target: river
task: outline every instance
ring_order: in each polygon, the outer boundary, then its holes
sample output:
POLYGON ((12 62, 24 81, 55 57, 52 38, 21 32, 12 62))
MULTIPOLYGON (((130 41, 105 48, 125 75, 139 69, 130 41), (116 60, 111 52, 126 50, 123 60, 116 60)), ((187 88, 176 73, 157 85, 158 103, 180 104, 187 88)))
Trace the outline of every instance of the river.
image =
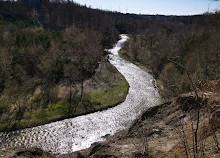
POLYGON ((60 121, 40 126, 16 131, 4 133, 0 133, 0 148, 7 147, 14 147, 18 146, 33 147, 33 146, 41 148, 52 153, 56 153, 63 154, 69 153, 90 147, 91 144, 95 142, 105 140, 105 135, 112 135, 121 130, 128 128, 131 124, 142 112, 148 108, 156 105, 159 103, 160 99, 157 89, 155 89, 152 81, 154 80, 152 76, 148 73, 137 66, 119 57, 118 52, 123 46, 124 42, 126 42, 129 38, 125 35, 120 35, 122 39, 118 41, 114 48, 109 50, 110 52, 110 63, 117 68, 120 73, 125 77, 130 86, 128 94, 125 101, 117 106, 104 111, 96 112, 94 113, 60 121))

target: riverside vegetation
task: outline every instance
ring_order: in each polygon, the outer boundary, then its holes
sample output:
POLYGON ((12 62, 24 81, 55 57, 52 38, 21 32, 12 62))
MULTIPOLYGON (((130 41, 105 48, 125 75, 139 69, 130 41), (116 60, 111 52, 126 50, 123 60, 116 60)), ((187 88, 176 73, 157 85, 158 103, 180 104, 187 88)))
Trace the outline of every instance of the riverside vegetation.
POLYGON ((190 83, 189 76, 197 88, 201 88, 203 84, 207 84, 210 82, 219 80, 220 68, 220 52, 219 54, 220 46, 220 31, 219 27, 220 15, 218 11, 214 14, 203 15, 203 20, 199 22, 195 18, 188 19, 189 21, 185 23, 183 22, 179 22, 167 21, 163 23, 152 23, 152 25, 146 28, 146 31, 141 34, 132 34, 130 39, 126 44, 124 48, 120 51, 120 55, 126 59, 141 66, 148 68, 153 71, 151 72, 157 80, 157 85, 161 92, 162 97, 166 100, 178 96, 178 94, 189 92, 193 90, 192 84, 190 83))
POLYGON ((90 30, 83 31, 79 30, 74 27, 69 28, 62 32, 45 31, 41 26, 36 28, 24 27, 19 28, 16 24, 0 24, 2 37, 1 48, 1 103, 0 107, 1 117, 1 123, 0 127, 1 131, 10 130, 28 127, 79 115, 109 107, 116 105, 124 100, 128 90, 128 85, 125 79, 118 73, 116 69, 111 66, 103 56, 100 41, 100 37, 97 32, 90 30), (92 77, 93 85, 100 86, 99 90, 88 85, 84 89, 85 81, 92 77), (98 61, 103 61, 99 68, 98 61), (89 43, 92 39, 95 43, 89 43), (89 89, 89 93, 85 92, 89 89))

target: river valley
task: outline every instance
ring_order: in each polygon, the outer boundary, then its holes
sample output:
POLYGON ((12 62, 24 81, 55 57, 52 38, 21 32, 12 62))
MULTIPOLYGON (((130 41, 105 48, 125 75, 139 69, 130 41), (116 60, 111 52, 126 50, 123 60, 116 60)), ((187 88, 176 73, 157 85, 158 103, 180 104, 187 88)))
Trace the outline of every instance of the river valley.
POLYGON ((124 43, 129 39, 127 35, 121 35, 121 40, 113 47, 115 48, 109 50, 110 53, 109 58, 110 63, 117 68, 120 73, 125 77, 130 86, 128 94, 126 100, 122 103, 115 107, 107 110, 73 118, 51 123, 41 126, 10 132, 4 133, 0 133, 0 148, 9 147, 21 146, 28 147, 38 147, 55 154, 62 154, 69 153, 87 148, 95 142, 105 140, 108 136, 113 135, 119 131, 128 128, 137 117, 144 111, 150 107, 157 105, 160 101, 160 97, 158 91, 154 88, 153 81, 153 77, 148 73, 137 66, 119 57, 118 52, 123 46, 124 43))

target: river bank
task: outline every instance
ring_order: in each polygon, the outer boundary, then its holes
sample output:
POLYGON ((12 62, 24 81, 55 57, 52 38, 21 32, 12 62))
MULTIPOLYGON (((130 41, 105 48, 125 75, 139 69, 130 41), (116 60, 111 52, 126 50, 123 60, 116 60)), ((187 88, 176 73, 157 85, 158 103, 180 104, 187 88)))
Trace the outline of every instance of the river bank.
MULTIPOLYGON (((186 157, 186 149, 189 157, 193 157, 194 153, 193 144, 194 135, 192 132, 192 122, 195 129, 195 123, 197 119, 196 109, 194 105, 196 101, 194 97, 190 94, 186 94, 165 103, 151 108, 143 112, 141 116, 136 119, 136 120, 129 129, 122 131, 111 137, 107 141, 103 142, 95 143, 88 149, 68 155, 71 157, 76 158, 80 156, 83 158, 109 157, 116 158, 140 158, 144 157, 155 158, 172 158, 170 157, 179 158, 186 157)), ((219 116, 220 104, 220 100, 217 98, 214 99, 210 97, 199 98, 204 100, 202 108, 200 110, 200 123, 198 135, 199 149, 198 154, 204 154, 206 157, 219 158, 219 152, 218 143, 220 139, 220 121, 219 116), (208 116, 210 120, 207 120, 208 116)), ((59 158, 67 158, 67 155, 63 155, 59 158)))
MULTIPOLYGON (((94 76, 90 79, 84 82, 84 97, 82 101, 80 99, 80 84, 76 85, 72 88, 72 104, 70 110, 68 98, 70 94, 69 87, 61 84, 61 85, 54 86, 53 91, 57 93, 58 102, 49 104, 47 107, 43 108, 35 108, 34 106, 34 102, 21 114, 17 116, 19 114, 15 108, 8 113, 4 113, 0 118, 0 132, 9 131, 27 128, 45 124, 69 118, 87 114, 113 107, 124 101, 127 95, 129 87, 128 83, 125 79, 108 61, 101 63, 94 76), (33 106, 31 109, 30 106, 33 106)), ((41 87, 37 87, 34 94, 33 94, 32 98, 37 100, 38 97, 44 97, 41 91, 41 87)), ((41 102, 37 103, 41 105, 41 102)))
MULTIPOLYGON (((194 98, 189 94, 185 94, 173 100, 148 109, 141 114, 132 125, 129 129, 121 131, 110 137, 106 141, 94 143, 90 148, 75 152, 61 155, 57 156, 61 158, 99 158, 103 157, 120 158, 140 158, 144 157, 155 158, 181 158, 185 157, 184 147, 188 149, 188 154, 193 157, 192 145, 193 143, 193 137, 191 129, 192 127, 191 123, 196 121, 196 109, 192 107, 195 102, 194 98), (187 140, 187 145, 184 146, 184 140, 187 140), (186 138, 182 137, 183 131, 184 131, 186 138), (186 113, 190 108, 192 108, 190 112, 186 113)), ((203 146, 199 151, 200 154, 203 150, 206 157, 219 158, 219 151, 216 142, 220 141, 220 121, 219 117, 220 103, 219 97, 214 99, 211 96, 203 98, 206 102, 201 109, 201 113, 200 117, 201 123, 199 129, 199 143, 203 142, 203 146), (209 115, 210 121, 206 120, 209 115)), ((25 150, 19 149, 9 149, 8 151, 12 153, 11 155, 16 157, 17 153, 25 150)), ((48 158, 57 157, 56 155, 44 156, 44 158, 48 158)), ((24 151, 32 151, 32 148, 24 151)), ((42 155, 46 153, 42 151, 42 155)))

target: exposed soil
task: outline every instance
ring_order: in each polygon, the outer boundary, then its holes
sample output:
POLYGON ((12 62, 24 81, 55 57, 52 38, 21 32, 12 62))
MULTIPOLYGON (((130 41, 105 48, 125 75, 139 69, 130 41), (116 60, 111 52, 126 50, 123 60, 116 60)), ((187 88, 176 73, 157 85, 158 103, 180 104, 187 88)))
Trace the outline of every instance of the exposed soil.
MULTIPOLYGON (((195 131, 197 116, 197 109, 195 106, 196 102, 194 97, 189 94, 185 94, 172 101, 153 107, 144 112, 134 123, 129 129, 118 133, 104 142, 95 143, 88 149, 73 154, 59 156, 63 158, 71 157, 75 158, 79 157, 100 158, 129 158, 152 157, 156 158, 173 157, 185 157, 184 138, 187 144, 186 147, 190 158, 193 157, 193 147, 192 123, 195 131)), ((200 121, 198 135, 198 152, 205 155, 205 157, 210 157, 215 158, 219 157, 219 149, 214 139, 214 131, 217 138, 218 144, 219 146, 220 134, 220 103, 219 98, 213 99, 209 97, 200 97, 200 102, 202 106, 200 110, 200 121)))

